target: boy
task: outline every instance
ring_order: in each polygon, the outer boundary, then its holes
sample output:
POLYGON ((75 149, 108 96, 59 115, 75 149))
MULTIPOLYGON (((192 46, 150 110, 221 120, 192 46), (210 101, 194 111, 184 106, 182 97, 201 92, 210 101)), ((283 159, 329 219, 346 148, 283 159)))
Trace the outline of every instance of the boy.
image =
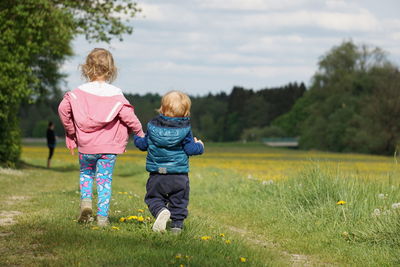
POLYGON ((148 152, 146 160, 146 169, 150 174, 146 186, 146 192, 145 201, 150 211, 156 220, 153 226, 153 231, 157 232, 161 232, 165 231, 167 222, 171 217, 171 232, 179 234, 183 227, 183 222, 188 213, 187 208, 189 200, 189 161, 188 156, 201 154, 205 151, 203 142, 192 136, 190 121, 190 112, 191 102, 189 97, 184 93, 177 91, 171 91, 162 97, 161 106, 158 110, 160 114, 148 123, 147 132, 145 137, 134 136, 134 143, 140 150, 148 152))

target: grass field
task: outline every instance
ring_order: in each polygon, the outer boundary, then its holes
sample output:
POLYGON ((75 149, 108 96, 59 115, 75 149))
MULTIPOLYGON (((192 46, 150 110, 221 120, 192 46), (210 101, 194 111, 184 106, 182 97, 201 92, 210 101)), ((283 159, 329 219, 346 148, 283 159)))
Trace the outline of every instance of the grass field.
POLYGON ((353 154, 339 154, 267 148, 260 144, 206 144, 206 155, 191 158, 191 192, 188 218, 182 235, 157 234, 150 231, 153 220, 143 201, 145 184, 148 176, 144 168, 145 154, 130 147, 127 153, 118 157, 113 182, 113 193, 110 216, 111 226, 104 229, 98 229, 94 223, 83 225, 76 222, 79 203, 77 157, 69 155, 67 150, 58 145, 51 170, 44 168, 48 149, 39 145, 24 145, 21 168, 16 170, 0 169, 1 186, 0 191, 0 266, 214 266, 400 266, 400 214, 399 169, 396 158, 353 154), (121 218, 130 218, 122 223, 121 218))

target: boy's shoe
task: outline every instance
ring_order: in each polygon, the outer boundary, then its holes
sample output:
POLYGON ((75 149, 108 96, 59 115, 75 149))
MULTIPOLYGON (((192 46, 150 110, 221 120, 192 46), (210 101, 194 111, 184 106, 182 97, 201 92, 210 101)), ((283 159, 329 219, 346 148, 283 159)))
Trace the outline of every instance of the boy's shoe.
POLYGON ((171 229, 171 233, 175 235, 179 235, 181 233, 182 229, 183 228, 174 227, 172 228, 171 229))
POLYGON ((109 225, 110 224, 107 216, 97 216, 97 225, 100 227, 105 227, 109 225))
POLYGON ((153 225, 152 229, 156 232, 161 232, 165 231, 167 222, 169 220, 170 216, 171 215, 169 210, 167 209, 162 209, 158 214, 156 220, 153 225))
POLYGON ((92 200, 90 199, 82 199, 80 205, 80 215, 78 219, 78 222, 83 223, 83 222, 87 222, 90 220, 92 213, 92 200))

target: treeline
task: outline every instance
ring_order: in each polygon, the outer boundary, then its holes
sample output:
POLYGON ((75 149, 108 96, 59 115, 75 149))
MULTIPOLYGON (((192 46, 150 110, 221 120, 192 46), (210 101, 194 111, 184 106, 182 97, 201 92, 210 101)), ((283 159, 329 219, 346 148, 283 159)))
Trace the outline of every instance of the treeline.
MULTIPOLYGON (((239 140, 243 135, 247 129, 261 128, 269 126, 275 118, 288 112, 299 97, 305 93, 306 89, 305 84, 290 83, 288 85, 276 88, 267 88, 255 91, 251 89, 247 89, 240 87, 234 87, 229 95, 223 92, 216 94, 209 94, 205 96, 191 96, 192 103, 191 116, 193 131, 199 137, 208 141, 232 141, 239 140)), ((64 133, 62 126, 58 119, 57 110, 58 105, 61 100, 61 96, 57 96, 50 99, 39 99, 33 104, 24 104, 21 109, 20 113, 22 134, 26 137, 43 137, 49 120, 55 122, 56 126, 56 134, 61 137, 64 133)), ((133 94, 125 94, 126 98, 135 106, 135 112, 145 128, 147 122, 157 114, 156 109, 160 106, 161 96, 157 94, 147 94, 143 95, 133 94)))
MULTIPOLYGON (((344 152, 355 152, 381 154, 392 154, 397 151, 400 140, 400 72, 398 67, 387 59, 386 53, 378 48, 372 48, 364 45, 358 46, 350 41, 334 47, 320 58, 317 70, 307 91, 304 84, 291 83, 280 88, 267 88, 257 91, 235 86, 229 94, 221 93, 202 96, 192 96, 192 124, 195 135, 207 141, 234 141, 241 140, 258 141, 265 137, 298 137, 300 148, 344 152)), ((58 121, 57 108, 60 99, 55 96, 52 100, 46 99, 38 101, 33 105, 24 105, 21 110, 21 124, 24 136, 43 136, 48 120, 56 121, 58 135, 63 135, 63 129, 58 121)), ((156 115, 155 109, 159 107, 161 97, 157 94, 148 94, 144 95, 127 95, 143 125, 156 115)))
MULTIPOLYGON (((273 120, 279 116, 288 112, 294 104, 298 98, 302 96, 306 90, 305 84, 289 83, 288 85, 276 88, 267 88, 256 91, 239 87, 234 87, 230 94, 223 93, 213 94, 209 94, 205 96, 191 96, 192 104, 191 116, 193 131, 197 136, 208 141, 232 141, 239 140, 246 131, 246 129, 257 128, 262 128, 270 125, 273 120)), ((56 126, 55 132, 59 136, 63 136, 64 132, 57 114, 57 108, 61 98, 59 95, 50 99, 39 99, 33 104, 26 104, 22 106, 20 113, 22 134, 26 137, 43 137, 49 120, 55 122, 56 126)), ((145 128, 147 122, 157 114, 156 109, 160 106, 161 96, 157 94, 147 94, 143 95, 133 94, 125 94, 126 98, 135 106, 135 112, 145 128)))

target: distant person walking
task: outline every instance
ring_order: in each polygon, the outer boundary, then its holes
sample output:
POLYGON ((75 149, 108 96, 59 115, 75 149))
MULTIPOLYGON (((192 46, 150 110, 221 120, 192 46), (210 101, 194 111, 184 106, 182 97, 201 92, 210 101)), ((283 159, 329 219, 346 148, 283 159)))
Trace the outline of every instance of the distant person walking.
POLYGON ((82 75, 89 81, 66 94, 58 107, 59 115, 66 132, 66 145, 73 155, 74 148, 78 147, 80 168, 80 183, 81 197, 79 222, 87 222, 92 214, 92 188, 93 180, 96 179, 98 196, 97 223, 100 227, 109 225, 108 215, 111 196, 111 190, 113 171, 117 155, 124 152, 129 138, 129 133, 133 133, 139 136, 144 136, 141 124, 134 112, 134 108, 124 96, 121 89, 106 82, 111 82, 115 79, 117 72, 112 55, 109 51, 99 48, 95 48, 88 54, 85 64, 81 65, 82 75))
POLYGON ((56 145, 56 138, 54 130, 54 126, 55 127, 53 122, 49 121, 46 135, 47 139, 47 145, 49 149, 49 153, 47 163, 47 168, 50 168, 51 166, 51 160, 53 156, 56 145))

